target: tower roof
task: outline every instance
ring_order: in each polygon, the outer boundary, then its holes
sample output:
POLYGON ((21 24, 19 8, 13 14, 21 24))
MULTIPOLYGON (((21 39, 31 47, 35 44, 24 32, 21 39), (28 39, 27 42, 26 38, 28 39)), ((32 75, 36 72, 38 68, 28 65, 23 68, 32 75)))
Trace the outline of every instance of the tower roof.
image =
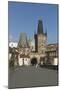
POLYGON ((18 47, 28 47, 29 46, 28 43, 27 37, 26 33, 20 33, 20 39, 19 37, 18 47))
POLYGON ((38 23, 38 28, 37 33, 39 34, 43 34, 43 25, 42 20, 39 20, 38 23))

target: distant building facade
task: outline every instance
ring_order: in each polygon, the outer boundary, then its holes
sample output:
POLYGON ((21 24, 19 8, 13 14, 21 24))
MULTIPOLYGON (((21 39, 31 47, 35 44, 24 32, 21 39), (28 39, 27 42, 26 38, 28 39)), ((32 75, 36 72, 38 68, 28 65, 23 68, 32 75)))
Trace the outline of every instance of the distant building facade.
POLYGON ((54 44, 48 44, 47 47, 46 51, 46 55, 48 59, 48 63, 52 64, 53 65, 58 65, 58 44, 56 43, 54 44))

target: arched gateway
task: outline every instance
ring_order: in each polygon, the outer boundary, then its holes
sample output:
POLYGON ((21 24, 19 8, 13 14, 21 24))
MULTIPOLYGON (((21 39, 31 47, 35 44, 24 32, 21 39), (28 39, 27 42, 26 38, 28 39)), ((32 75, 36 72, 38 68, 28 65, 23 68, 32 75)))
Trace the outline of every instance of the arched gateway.
POLYGON ((39 57, 38 53, 30 53, 30 61, 31 65, 34 65, 39 64, 40 60, 39 62, 40 58, 40 55, 39 57))
POLYGON ((37 63, 37 58, 35 57, 34 56, 31 60, 31 65, 36 65, 37 63))

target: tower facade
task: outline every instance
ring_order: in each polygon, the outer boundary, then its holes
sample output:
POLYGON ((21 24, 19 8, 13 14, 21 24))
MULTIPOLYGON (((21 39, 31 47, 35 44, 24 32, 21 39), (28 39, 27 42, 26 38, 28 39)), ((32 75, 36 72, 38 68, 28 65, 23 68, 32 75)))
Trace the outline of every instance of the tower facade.
POLYGON ((18 49, 21 55, 22 54, 28 54, 30 50, 28 42, 26 33, 21 33, 20 36, 18 44, 18 49))
POLYGON ((37 53, 38 51, 39 55, 44 56, 45 55, 46 47, 47 37, 47 33, 44 33, 43 30, 43 25, 42 20, 39 20, 38 23, 37 34, 35 34, 35 49, 37 53))

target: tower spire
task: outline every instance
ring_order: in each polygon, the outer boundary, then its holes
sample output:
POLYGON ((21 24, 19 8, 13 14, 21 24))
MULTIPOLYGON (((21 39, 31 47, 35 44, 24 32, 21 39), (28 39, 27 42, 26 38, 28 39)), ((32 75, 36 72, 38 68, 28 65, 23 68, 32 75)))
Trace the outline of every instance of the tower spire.
POLYGON ((45 34, 47 37, 47 27, 46 30, 45 34))
POLYGON ((36 34, 36 30, 34 30, 34 36, 36 34))
POLYGON ((38 28, 37 33, 39 34, 43 34, 43 25, 42 20, 39 20, 38 23, 38 28))
POLYGON ((24 47, 28 47, 28 42, 26 33, 22 32, 21 34, 20 32, 20 38, 19 39, 18 46, 19 48, 24 47))

